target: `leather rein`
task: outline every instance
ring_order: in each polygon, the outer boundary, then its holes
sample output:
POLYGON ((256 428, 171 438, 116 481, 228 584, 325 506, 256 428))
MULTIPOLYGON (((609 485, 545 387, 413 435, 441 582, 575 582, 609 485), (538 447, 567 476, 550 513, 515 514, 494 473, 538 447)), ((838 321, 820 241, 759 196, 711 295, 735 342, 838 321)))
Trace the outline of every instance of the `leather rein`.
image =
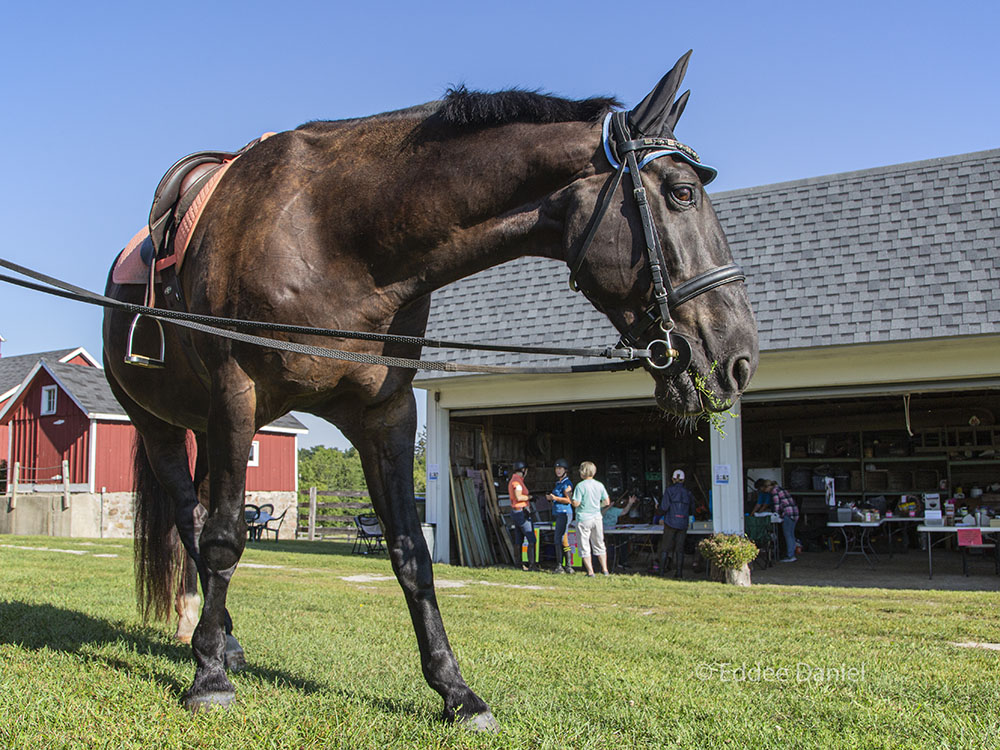
MULTIPOLYGON (((690 344, 679 334, 671 335, 676 325, 671 316, 671 311, 695 297, 725 284, 745 281, 745 274, 737 264, 729 264, 712 269, 687 280, 676 287, 671 285, 659 236, 655 226, 641 177, 641 168, 663 156, 678 156, 696 168, 702 167, 695 150, 671 138, 653 137, 630 138, 626 111, 614 111, 606 116, 602 130, 602 140, 608 160, 616 170, 609 180, 604 196, 591 220, 590 228, 572 265, 569 283, 573 291, 581 291, 576 280, 587 253, 627 171, 630 175, 633 188, 632 194, 639 212, 643 230, 647 259, 653 282, 653 301, 621 337, 616 348, 632 349, 653 326, 658 327, 664 338, 651 341, 646 347, 650 352, 649 365, 655 369, 676 372, 687 369, 691 356, 690 344), (636 153, 648 152, 640 163, 636 153)), ((704 184, 715 176, 712 170, 704 184)))
POLYGON ((608 113, 602 135, 605 152, 616 171, 610 178, 607 190, 591 221, 591 225, 572 267, 569 282, 573 291, 580 291, 575 279, 626 171, 631 175, 632 193, 640 214, 654 290, 653 301, 627 332, 622 334, 616 346, 602 349, 581 349, 480 344, 440 341, 418 337, 329 329, 215 317, 122 302, 73 285, 0 258, 0 266, 43 283, 36 284, 0 274, 0 281, 90 304, 169 321, 194 330, 255 345, 326 358, 389 366, 449 372, 488 373, 563 373, 633 369, 646 359, 653 368, 671 373, 686 370, 691 358, 690 344, 680 334, 671 335, 676 325, 669 313, 684 302, 722 285, 746 279, 738 264, 722 266, 696 276, 673 288, 670 283, 662 248, 641 179, 641 168, 659 157, 672 154, 713 175, 715 170, 700 164, 696 152, 674 139, 658 137, 629 138, 625 112, 608 113), (319 347, 255 335, 250 330, 258 330, 447 348, 520 353, 599 357, 619 361, 606 364, 547 367, 510 367, 460 364, 376 355, 319 347), (658 327, 664 338, 651 341, 645 348, 638 348, 638 341, 653 327, 658 327), (650 151, 640 162, 635 154, 650 151), (609 122, 614 130, 613 140, 608 131, 609 122))

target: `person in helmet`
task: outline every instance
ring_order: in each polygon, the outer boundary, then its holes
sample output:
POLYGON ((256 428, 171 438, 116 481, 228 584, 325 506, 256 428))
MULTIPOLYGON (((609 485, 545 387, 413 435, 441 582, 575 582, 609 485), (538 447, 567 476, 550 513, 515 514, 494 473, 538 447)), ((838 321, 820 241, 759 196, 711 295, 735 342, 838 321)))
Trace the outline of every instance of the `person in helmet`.
POLYGON ((515 528, 514 549, 518 556, 523 545, 527 542, 527 563, 522 563, 522 570, 538 570, 535 552, 536 545, 534 531, 530 511, 530 496, 525 481, 528 470, 526 464, 522 461, 516 461, 513 467, 514 472, 508 483, 508 492, 512 510, 512 519, 515 528))
POLYGON ((556 569, 556 573, 573 573, 572 560, 569 543, 568 527, 573 515, 572 497, 573 487, 568 475, 569 463, 564 459, 559 458, 554 464, 555 468, 556 482, 552 493, 545 495, 552 504, 552 511, 555 524, 555 539, 557 547, 561 546, 561 557, 556 569))

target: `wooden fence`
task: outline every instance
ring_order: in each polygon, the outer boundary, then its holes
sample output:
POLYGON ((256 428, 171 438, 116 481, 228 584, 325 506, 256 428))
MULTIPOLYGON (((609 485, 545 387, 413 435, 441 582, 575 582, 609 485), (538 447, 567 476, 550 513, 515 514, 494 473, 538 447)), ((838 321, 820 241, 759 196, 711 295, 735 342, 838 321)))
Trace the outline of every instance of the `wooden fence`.
POLYGON ((308 504, 299 502, 296 537, 300 539, 333 539, 352 542, 356 536, 355 515, 374 512, 367 491, 336 490, 328 491, 321 491, 312 486, 308 492, 308 504), (334 498, 334 501, 320 501, 320 498, 334 498))

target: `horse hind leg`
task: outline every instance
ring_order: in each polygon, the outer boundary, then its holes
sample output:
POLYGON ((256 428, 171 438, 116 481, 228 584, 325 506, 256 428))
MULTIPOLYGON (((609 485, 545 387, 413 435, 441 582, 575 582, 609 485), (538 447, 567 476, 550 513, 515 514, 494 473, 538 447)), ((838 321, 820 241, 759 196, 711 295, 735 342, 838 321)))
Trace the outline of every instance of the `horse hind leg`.
POLYGON ((383 524, 392 565, 405 597, 419 646, 423 674, 428 684, 444 698, 443 718, 447 721, 456 721, 473 730, 494 732, 500 729, 488 706, 464 681, 447 637, 436 599, 430 554, 425 543, 415 505, 412 468, 416 415, 412 392, 407 387, 385 404, 365 412, 345 432, 359 451, 373 504, 383 524))
POLYGON ((189 645, 200 615, 201 598, 198 593, 198 571, 193 558, 185 553, 184 571, 181 584, 175 598, 175 610, 178 616, 177 629, 174 636, 175 640, 189 645))

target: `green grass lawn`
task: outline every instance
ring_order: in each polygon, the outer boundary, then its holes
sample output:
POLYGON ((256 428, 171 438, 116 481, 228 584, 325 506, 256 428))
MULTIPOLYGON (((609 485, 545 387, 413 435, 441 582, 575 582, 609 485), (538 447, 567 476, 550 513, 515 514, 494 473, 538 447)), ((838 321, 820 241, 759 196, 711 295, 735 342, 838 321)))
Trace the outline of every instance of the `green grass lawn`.
POLYGON ((347 546, 329 543, 259 543, 249 548, 230 589, 229 603, 250 667, 232 677, 238 697, 232 709, 191 717, 179 705, 195 671, 189 648, 172 642, 173 624, 142 624, 134 611, 130 541, 0 537, 0 748, 219 748, 438 747, 709 748, 983 748, 1000 746, 1000 652, 950 645, 967 641, 1000 643, 997 593, 765 586, 740 589, 707 582, 660 580, 636 575, 598 579, 438 566, 438 597, 453 647, 469 684, 489 703, 504 729, 496 736, 474 735, 439 721, 442 701, 423 681, 407 611, 387 561, 349 555, 347 546))

